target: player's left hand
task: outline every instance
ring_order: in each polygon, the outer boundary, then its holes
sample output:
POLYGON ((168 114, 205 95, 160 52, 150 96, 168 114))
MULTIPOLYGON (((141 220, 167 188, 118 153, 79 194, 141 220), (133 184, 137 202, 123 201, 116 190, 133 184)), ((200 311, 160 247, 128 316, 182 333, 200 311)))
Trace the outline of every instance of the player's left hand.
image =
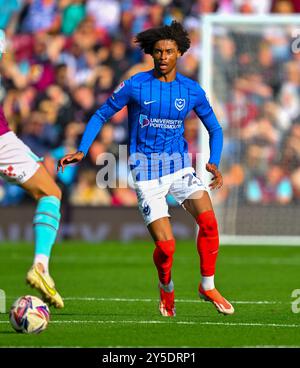
POLYGON ((223 180, 221 172, 220 172, 215 164, 206 163, 206 170, 212 174, 213 175, 212 182, 209 186, 212 189, 217 189, 221 188, 223 184, 223 180))

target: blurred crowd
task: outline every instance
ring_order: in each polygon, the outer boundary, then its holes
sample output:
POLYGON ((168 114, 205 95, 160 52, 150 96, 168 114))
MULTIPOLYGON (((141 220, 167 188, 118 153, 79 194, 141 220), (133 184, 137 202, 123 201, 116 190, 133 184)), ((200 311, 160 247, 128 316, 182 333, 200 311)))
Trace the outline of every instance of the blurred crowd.
MULTIPOLYGON (((38 155, 44 158, 45 165, 63 189, 65 203, 75 205, 134 206, 138 202, 132 188, 99 188, 96 184, 98 154, 110 152, 118 159, 118 146, 127 143, 128 127, 126 108, 115 115, 105 126, 91 147, 88 157, 78 166, 68 166, 63 175, 56 172, 57 159, 76 149, 88 120, 95 110, 105 101, 120 82, 138 72, 152 69, 152 57, 143 55, 134 42, 134 35, 148 28, 168 24, 174 19, 183 23, 191 38, 191 50, 179 60, 179 71, 197 81, 202 58, 200 26, 201 16, 208 13, 231 14, 266 14, 270 13, 291 14, 300 12, 300 2, 296 0, 75 0, 0 0, 0 29, 4 29, 7 37, 7 51, 0 63, 0 100, 11 127, 26 144, 38 155)), ((216 203, 225 203, 238 193, 240 199, 253 203, 276 203, 285 204, 300 200, 300 109, 299 98, 300 76, 300 55, 291 52, 290 39, 281 29, 266 28, 262 33, 250 35, 219 30, 215 42, 214 74, 215 94, 213 104, 225 133, 224 149, 222 164, 225 185, 215 196, 216 203)), ((30 200, 19 187, 1 182, 0 187, 0 204, 6 206, 30 200)), ((199 120, 192 113, 185 123, 185 137, 193 154, 198 151, 199 120)), ((121 183, 127 180, 126 162, 117 162, 116 179, 121 183)), ((174 204, 174 199, 168 197, 169 204, 174 204)))
POLYGON ((215 38, 215 53, 213 89, 215 102, 224 130, 225 135, 222 162, 222 170, 224 177, 224 187, 216 193, 214 199, 216 203, 232 203, 236 200, 259 204, 278 204, 283 205, 300 203, 300 49, 291 47, 300 41, 292 37, 299 33, 299 28, 290 25, 277 27, 273 25, 261 25, 258 32, 252 31, 256 26, 252 26, 252 30, 244 32, 233 28, 220 30, 215 38))

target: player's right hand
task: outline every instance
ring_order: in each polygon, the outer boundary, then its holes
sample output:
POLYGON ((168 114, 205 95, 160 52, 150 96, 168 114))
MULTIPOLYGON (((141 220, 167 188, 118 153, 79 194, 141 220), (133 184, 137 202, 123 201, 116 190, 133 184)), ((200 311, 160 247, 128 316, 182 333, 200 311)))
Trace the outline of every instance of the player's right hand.
POLYGON ((77 163, 81 162, 82 161, 84 157, 84 153, 80 151, 75 153, 65 155, 64 157, 59 160, 58 159, 57 170, 58 173, 61 168, 63 174, 64 170, 64 167, 70 164, 77 163))

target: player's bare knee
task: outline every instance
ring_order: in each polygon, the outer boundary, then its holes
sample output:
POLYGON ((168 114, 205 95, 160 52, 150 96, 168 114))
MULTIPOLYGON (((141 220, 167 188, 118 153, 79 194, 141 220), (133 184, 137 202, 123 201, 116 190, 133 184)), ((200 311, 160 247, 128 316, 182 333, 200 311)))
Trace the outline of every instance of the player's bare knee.
POLYGON ((62 196, 62 193, 60 188, 55 184, 49 188, 40 188, 36 190, 31 193, 35 200, 37 200, 37 201, 42 198, 48 196, 53 196, 61 200, 62 196))
POLYGON ((60 188, 56 185, 55 184, 55 189, 53 194, 52 195, 56 197, 60 200, 62 199, 62 192, 60 188))
POLYGON ((156 239, 158 241, 163 241, 161 242, 168 241, 171 239, 173 239, 173 236, 169 233, 162 230, 163 231, 160 231, 156 230, 154 235, 154 239, 156 239))
POLYGON ((53 196, 59 199, 60 201, 62 197, 62 193, 60 188, 56 185, 52 187, 51 190, 48 191, 47 196, 53 196))

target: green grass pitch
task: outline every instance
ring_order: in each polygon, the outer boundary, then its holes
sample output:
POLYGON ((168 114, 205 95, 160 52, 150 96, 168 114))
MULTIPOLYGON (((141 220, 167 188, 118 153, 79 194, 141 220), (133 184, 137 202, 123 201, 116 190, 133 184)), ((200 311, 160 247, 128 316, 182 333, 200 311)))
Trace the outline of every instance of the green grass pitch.
MULTIPOLYGON (((50 267, 51 273, 55 280, 58 288, 65 300, 65 309, 57 310, 51 307, 51 319, 47 330, 38 335, 24 335, 15 333, 8 321, 8 313, 0 314, 0 346, 11 347, 200 347, 213 347, 300 346, 300 313, 293 313, 300 310, 300 291, 297 298, 291 296, 294 289, 300 289, 299 267, 300 263, 300 248, 284 246, 221 246, 217 263, 216 284, 220 291, 233 303, 236 313, 230 317, 218 314, 212 304, 198 300, 197 290, 199 279, 199 261, 194 242, 178 241, 175 256, 173 270, 177 316, 172 319, 160 316, 158 310, 157 274, 152 261, 153 244, 149 242, 134 242, 126 245, 115 242, 105 242, 97 246, 80 242, 65 242, 54 247, 50 267)), ((26 244, 2 244, 0 246, 0 289, 5 290, 7 311, 14 300, 21 295, 38 295, 35 291, 27 286, 24 281, 26 273, 32 262, 33 246, 26 244)))

